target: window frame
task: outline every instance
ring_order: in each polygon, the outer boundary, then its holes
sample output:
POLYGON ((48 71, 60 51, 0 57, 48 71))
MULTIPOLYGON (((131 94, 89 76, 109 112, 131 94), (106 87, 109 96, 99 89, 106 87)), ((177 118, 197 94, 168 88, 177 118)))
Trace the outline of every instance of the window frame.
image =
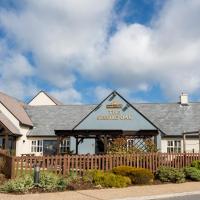
POLYGON ((182 141, 177 139, 175 140, 167 140, 167 153, 181 153, 182 149, 181 142, 182 141))
POLYGON ((32 140, 31 143, 31 152, 34 153, 42 153, 43 151, 43 140, 32 140))
POLYGON ((61 141, 59 147, 60 153, 69 153, 70 151, 71 142, 70 137, 68 138, 66 138, 61 141))

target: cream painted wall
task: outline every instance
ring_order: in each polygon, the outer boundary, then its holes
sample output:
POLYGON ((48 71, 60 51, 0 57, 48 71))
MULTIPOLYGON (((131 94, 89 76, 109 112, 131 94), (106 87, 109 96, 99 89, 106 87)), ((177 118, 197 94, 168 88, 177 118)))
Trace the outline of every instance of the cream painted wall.
POLYGON ((20 129, 20 134, 21 132, 22 136, 18 137, 16 141, 16 156, 21 156, 21 154, 26 154, 31 153, 30 150, 30 141, 28 141, 27 136, 26 136, 29 131, 29 128, 24 126, 21 126, 20 129))
MULTIPOLYGON (((199 151, 199 140, 197 139, 191 139, 187 138, 186 141, 186 152, 191 153, 193 152, 193 149, 195 153, 198 153, 199 151)), ((166 139, 162 139, 161 142, 161 152, 166 153, 167 151, 167 141, 170 140, 181 140, 181 150, 183 153, 183 140, 181 137, 180 139, 176 138, 177 139, 173 138, 168 138, 166 139)))
POLYGON ((29 148, 29 146, 27 142, 24 143, 23 140, 27 141, 27 137, 26 136, 29 130, 29 127, 21 125, 18 119, 7 109, 4 105, 0 103, 0 110, 14 125, 19 129, 20 133, 23 136, 19 136, 16 141, 16 155, 18 156, 22 154, 22 153, 26 153, 29 148))
POLYGON ((41 92, 28 104, 32 106, 47 105, 56 105, 44 92, 41 92))

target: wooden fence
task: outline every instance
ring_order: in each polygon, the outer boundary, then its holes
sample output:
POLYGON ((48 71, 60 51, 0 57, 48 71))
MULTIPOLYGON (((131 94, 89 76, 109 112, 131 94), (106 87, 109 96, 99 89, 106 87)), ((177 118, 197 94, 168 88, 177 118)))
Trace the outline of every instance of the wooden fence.
POLYGON ((6 174, 4 175, 8 178, 13 178, 15 177, 15 173, 14 169, 15 165, 14 160, 15 158, 11 156, 10 156, 8 152, 4 150, 0 150, 0 173, 6 174))
POLYGON ((193 160, 200 160, 200 153, 182 153, 176 154, 178 153, 173 154, 163 153, 145 153, 141 154, 119 154, 109 155, 111 154, 105 155, 75 155, 53 156, 43 156, 41 157, 31 156, 13 157, 9 162, 13 165, 9 171, 11 173, 10 177, 15 177, 22 174, 27 173, 32 173, 36 164, 40 165, 41 171, 51 171, 64 176, 72 172, 79 174, 83 174, 87 170, 95 169, 107 171, 111 170, 113 167, 125 165, 127 166, 140 167, 146 168, 152 171, 152 172, 156 172, 159 167, 164 166, 179 168, 179 169, 184 167, 190 165, 193 160))

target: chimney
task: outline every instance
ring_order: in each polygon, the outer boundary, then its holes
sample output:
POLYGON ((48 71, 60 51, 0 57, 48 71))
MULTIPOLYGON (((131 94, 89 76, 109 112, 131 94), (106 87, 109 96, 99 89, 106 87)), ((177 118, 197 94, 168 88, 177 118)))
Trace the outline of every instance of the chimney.
POLYGON ((188 94, 185 93, 181 93, 180 97, 180 101, 181 105, 188 105, 189 103, 188 94))

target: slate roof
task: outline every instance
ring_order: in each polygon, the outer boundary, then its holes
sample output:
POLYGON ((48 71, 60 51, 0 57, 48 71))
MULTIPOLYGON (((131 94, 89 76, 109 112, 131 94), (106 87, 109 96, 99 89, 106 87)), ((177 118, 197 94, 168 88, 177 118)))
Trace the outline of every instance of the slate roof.
MULTIPOLYGON (((178 103, 159 104, 143 103, 134 103, 133 106, 137 109, 145 116, 163 132, 167 135, 176 136, 180 135, 184 132, 198 131, 200 128, 200 103, 191 103, 187 106, 183 106, 178 103)), ((24 107, 27 113, 33 122, 34 128, 29 132, 28 136, 55 136, 54 130, 70 130, 82 119, 97 106, 95 105, 62 105, 60 106, 30 106, 24 107)))
POLYGON ((24 108, 31 119, 34 125, 34 128, 30 130, 29 134, 27 135, 32 136, 55 136, 54 130, 70 130, 90 112, 95 106, 93 105, 65 105, 61 106, 28 106, 24 108))
POLYGON ((179 103, 170 103, 166 104, 132 104, 141 112, 153 123, 163 132, 167 135, 175 136, 178 135, 182 135, 183 132, 189 132, 198 131, 200 128, 200 103, 190 103, 187 107, 187 105, 184 106, 179 103))

